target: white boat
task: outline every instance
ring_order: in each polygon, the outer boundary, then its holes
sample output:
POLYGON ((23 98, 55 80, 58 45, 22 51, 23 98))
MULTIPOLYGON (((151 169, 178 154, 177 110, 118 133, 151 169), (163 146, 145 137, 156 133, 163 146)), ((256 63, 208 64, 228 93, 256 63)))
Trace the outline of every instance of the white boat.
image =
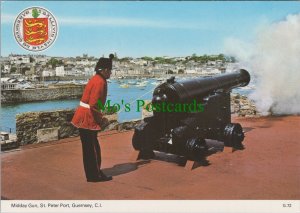
POLYGON ((121 84, 120 87, 123 88, 129 88, 129 85, 127 84, 121 84))
POLYGON ((131 85, 136 85, 138 83, 134 81, 129 81, 128 84, 131 85))
POLYGON ((141 82, 137 84, 136 87, 146 87, 147 85, 147 83, 145 82, 141 82))
POLYGON ((160 82, 152 82, 151 84, 156 86, 160 84, 160 82))

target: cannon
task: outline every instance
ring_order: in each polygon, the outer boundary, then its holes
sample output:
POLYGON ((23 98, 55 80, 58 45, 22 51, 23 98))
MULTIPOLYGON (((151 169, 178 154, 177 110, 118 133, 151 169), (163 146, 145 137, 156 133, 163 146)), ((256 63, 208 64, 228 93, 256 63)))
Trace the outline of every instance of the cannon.
POLYGON ((231 123, 230 93, 233 88, 245 86, 250 82, 250 75, 244 68, 237 71, 209 77, 198 77, 186 80, 175 80, 175 77, 171 77, 165 82, 155 88, 151 104, 153 112, 153 116, 145 118, 143 122, 135 128, 132 143, 134 149, 139 151, 138 159, 150 159, 155 157, 154 151, 158 151, 177 155, 193 161, 201 161, 209 151, 205 138, 219 141, 224 143, 224 146, 231 147, 238 150, 244 149, 242 142, 244 138, 244 133, 242 127, 239 123, 231 123))

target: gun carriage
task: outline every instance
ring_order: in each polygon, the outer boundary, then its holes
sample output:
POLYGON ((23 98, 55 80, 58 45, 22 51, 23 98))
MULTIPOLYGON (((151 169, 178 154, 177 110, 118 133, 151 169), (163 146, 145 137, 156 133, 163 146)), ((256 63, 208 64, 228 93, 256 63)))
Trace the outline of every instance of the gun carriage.
POLYGON ((154 90, 152 101, 153 106, 161 106, 171 104, 174 109, 174 105, 179 104, 188 106, 192 106, 193 110, 177 112, 173 110, 172 112, 162 110, 157 107, 153 111, 153 116, 144 119, 143 123, 136 127, 132 140, 133 148, 139 151, 139 158, 146 159, 154 158, 154 150, 183 156, 187 159, 194 161, 200 161, 208 152, 208 148, 205 139, 212 139, 224 142, 224 146, 232 147, 235 149, 243 149, 243 143, 244 135, 242 127, 239 123, 231 123, 230 93, 233 88, 245 86, 250 82, 250 74, 245 70, 242 69, 236 72, 228 73, 210 77, 201 77, 178 81, 173 76, 154 90), (203 109, 199 111, 195 110, 195 106, 200 106, 196 104, 201 102, 203 109))

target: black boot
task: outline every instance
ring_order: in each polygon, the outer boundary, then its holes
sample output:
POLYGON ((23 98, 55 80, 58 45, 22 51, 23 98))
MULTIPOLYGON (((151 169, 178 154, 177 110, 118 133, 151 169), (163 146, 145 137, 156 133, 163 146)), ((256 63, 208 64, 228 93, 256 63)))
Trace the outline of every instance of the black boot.
POLYGON ((103 181, 108 181, 112 180, 112 176, 106 176, 100 169, 99 176, 102 182, 103 181))
POLYGON ((101 170, 98 175, 98 177, 88 178, 87 177, 87 182, 103 182, 112 180, 112 177, 110 176, 106 176, 101 170))

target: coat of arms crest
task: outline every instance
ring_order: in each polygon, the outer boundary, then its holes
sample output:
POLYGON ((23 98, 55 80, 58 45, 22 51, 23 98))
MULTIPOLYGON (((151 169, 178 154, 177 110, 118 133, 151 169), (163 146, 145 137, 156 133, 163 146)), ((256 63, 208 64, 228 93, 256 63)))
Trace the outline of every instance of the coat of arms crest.
POLYGON ((28 8, 21 12, 17 17, 14 24, 14 34, 17 41, 20 46, 30 51, 41 51, 47 48, 52 44, 53 44, 57 36, 58 30, 57 22, 53 15, 47 10, 43 8, 39 7, 31 7, 33 8, 28 8))

